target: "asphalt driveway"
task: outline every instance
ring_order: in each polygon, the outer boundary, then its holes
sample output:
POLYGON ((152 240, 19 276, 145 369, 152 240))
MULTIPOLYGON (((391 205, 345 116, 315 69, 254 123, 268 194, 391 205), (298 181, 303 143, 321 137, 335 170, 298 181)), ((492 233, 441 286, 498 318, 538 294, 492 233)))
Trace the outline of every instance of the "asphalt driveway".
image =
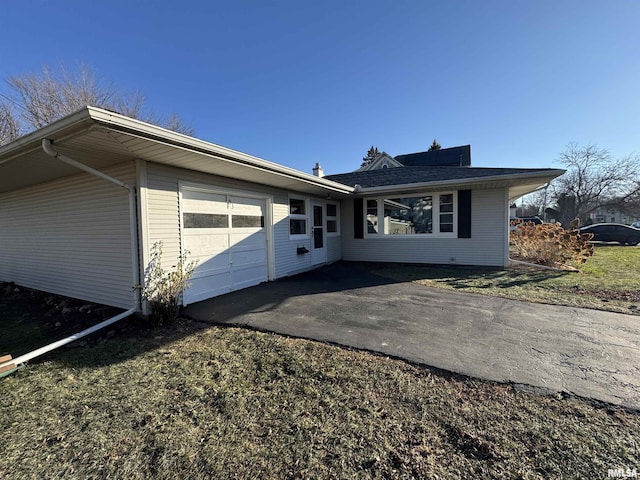
POLYGON ((529 303, 426 287, 411 283, 398 282, 362 271, 349 264, 339 263, 333 266, 236 292, 188 306, 184 314, 201 321, 252 327, 257 329, 364 349, 478 378, 526 385, 550 391, 567 393, 640 409, 640 317, 592 310, 529 303))

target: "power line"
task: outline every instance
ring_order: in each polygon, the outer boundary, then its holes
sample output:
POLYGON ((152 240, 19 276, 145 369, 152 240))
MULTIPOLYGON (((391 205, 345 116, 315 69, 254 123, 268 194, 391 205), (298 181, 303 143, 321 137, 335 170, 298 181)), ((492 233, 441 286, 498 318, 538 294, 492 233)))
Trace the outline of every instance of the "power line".
POLYGON ((0 92, 0 97, 1 97, 8 101, 17 107, 28 113, 28 111, 24 106, 17 102, 13 99, 6 95, 0 92))

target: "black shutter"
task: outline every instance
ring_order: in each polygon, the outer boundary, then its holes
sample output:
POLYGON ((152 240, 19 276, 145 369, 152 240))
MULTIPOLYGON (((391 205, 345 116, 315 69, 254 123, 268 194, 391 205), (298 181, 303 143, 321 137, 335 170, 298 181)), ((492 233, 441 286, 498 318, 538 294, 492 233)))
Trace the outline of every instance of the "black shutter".
POLYGON ((458 238, 471 238, 471 190, 460 190, 458 193, 458 238))
POLYGON ((363 198, 354 198, 353 210, 354 214, 354 239, 364 239, 364 205, 363 198))

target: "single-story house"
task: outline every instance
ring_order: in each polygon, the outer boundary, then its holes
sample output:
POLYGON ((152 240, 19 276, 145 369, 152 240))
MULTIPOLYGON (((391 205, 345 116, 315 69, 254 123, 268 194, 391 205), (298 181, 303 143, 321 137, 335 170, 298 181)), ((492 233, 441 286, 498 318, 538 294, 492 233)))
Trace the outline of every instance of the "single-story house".
POLYGON ((509 200, 535 189, 561 174, 562 170, 473 168, 465 161, 457 166, 436 166, 387 160, 386 167, 328 176, 313 175, 97 108, 87 107, 0 148, 0 280, 57 294, 123 308, 137 306, 133 286, 141 283, 153 244, 162 240, 164 262, 174 262, 184 251, 199 264, 184 297, 187 304, 340 260, 462 264, 505 266, 508 261, 508 238, 509 200))

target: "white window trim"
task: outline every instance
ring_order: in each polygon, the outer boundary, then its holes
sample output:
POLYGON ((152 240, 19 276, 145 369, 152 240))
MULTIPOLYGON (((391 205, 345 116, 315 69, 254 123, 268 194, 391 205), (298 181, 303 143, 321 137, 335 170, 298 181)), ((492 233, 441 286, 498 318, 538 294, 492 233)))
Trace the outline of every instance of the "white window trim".
POLYGON ((409 197, 432 196, 433 200, 433 233, 409 234, 390 234, 385 230, 384 211, 381 206, 386 198, 391 198, 394 194, 385 196, 367 197, 364 198, 364 213, 363 217, 364 229, 364 237, 371 239, 397 239, 406 238, 410 239, 423 238, 457 238, 458 228, 458 200, 456 191, 440 191, 436 192, 414 192, 401 194, 402 197, 409 197), (453 232, 440 232, 440 195, 453 194, 453 232), (367 222, 367 200, 373 200, 377 201, 378 233, 369 233, 367 222))
POLYGON ((311 236, 309 235, 310 227, 310 203, 309 198, 293 195, 288 196, 287 206, 288 216, 287 214, 288 221, 288 225, 289 239, 307 239, 311 236), (291 229, 290 224, 291 220, 305 220, 305 234, 291 234, 291 229), (304 202, 305 208, 305 214, 291 214, 291 208, 290 201, 293 200, 300 200, 304 202))
POLYGON ((380 238, 384 236, 384 233, 379 231, 380 229, 380 205, 383 200, 383 197, 365 197, 364 200, 364 218, 362 219, 364 224, 364 236, 371 238, 380 238), (378 224, 378 232, 374 233, 369 233, 368 228, 368 201, 376 201, 377 214, 378 224))
POLYGON ((341 235, 340 230, 340 204, 336 202, 327 202, 326 205, 334 205, 336 208, 336 216, 328 216, 328 210, 325 205, 325 229, 327 237, 337 237, 341 235), (336 222, 336 228, 337 228, 336 232, 328 232, 328 220, 332 220, 336 222))

